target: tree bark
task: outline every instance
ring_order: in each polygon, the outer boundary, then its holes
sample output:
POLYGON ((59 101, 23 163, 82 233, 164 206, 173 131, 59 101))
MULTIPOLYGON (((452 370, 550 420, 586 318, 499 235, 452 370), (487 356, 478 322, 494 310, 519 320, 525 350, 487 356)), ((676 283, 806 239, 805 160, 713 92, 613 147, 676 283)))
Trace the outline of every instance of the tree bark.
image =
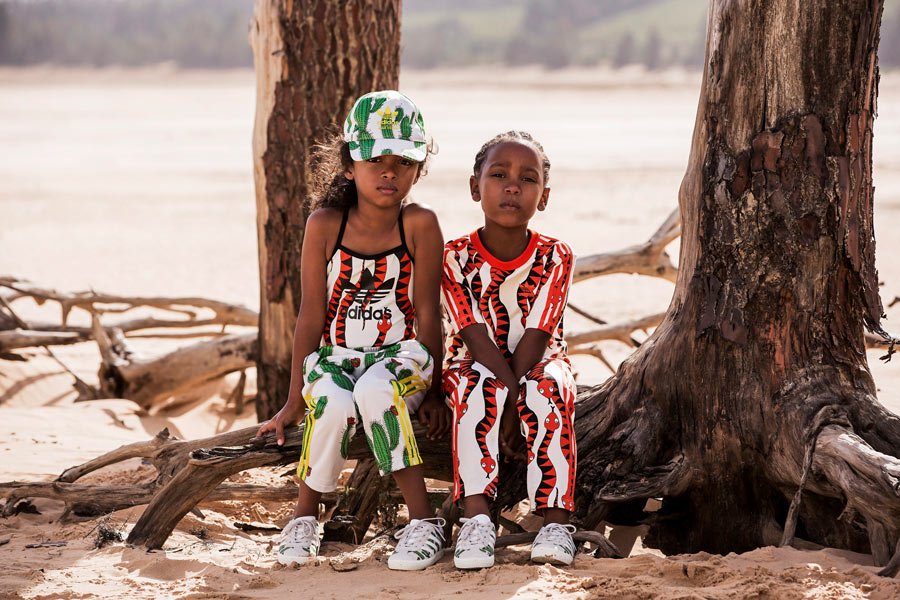
POLYGON ((400 0, 351 0, 343 2, 320 0, 257 0, 250 36, 257 76, 257 108, 253 139, 254 171, 256 189, 261 311, 259 337, 257 416, 262 421, 274 415, 287 398, 290 379, 292 335, 300 301, 300 255, 306 216, 303 205, 307 194, 309 149, 329 132, 338 130, 356 97, 371 90, 397 87, 399 74, 400 0))
POLYGON ((796 0, 713 0, 710 5, 705 66, 689 164, 679 195, 682 223, 681 256, 675 292, 664 321, 608 382, 581 397, 575 426, 579 447, 580 514, 590 524, 617 511, 645 518, 640 509, 647 497, 663 497, 662 509, 652 516, 648 541, 668 553, 740 551, 780 541, 791 500, 797 498, 796 535, 827 545, 874 552, 880 564, 900 533, 899 461, 900 419, 879 405, 865 355, 864 327, 883 335, 873 232, 872 131, 878 80, 877 53, 882 1, 840 0, 810 4, 796 0))

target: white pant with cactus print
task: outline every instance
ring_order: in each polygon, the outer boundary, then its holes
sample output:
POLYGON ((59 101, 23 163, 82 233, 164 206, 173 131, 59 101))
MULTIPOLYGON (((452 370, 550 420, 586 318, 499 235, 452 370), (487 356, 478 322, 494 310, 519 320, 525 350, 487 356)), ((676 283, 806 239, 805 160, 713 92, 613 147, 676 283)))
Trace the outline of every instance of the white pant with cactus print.
POLYGON ((417 409, 431 383, 433 362, 427 349, 417 340, 405 340, 388 346, 351 349, 338 346, 323 346, 304 359, 302 394, 307 406, 305 426, 298 476, 312 489, 321 492, 333 491, 347 456, 350 440, 361 422, 382 475, 422 463, 409 415, 417 409))

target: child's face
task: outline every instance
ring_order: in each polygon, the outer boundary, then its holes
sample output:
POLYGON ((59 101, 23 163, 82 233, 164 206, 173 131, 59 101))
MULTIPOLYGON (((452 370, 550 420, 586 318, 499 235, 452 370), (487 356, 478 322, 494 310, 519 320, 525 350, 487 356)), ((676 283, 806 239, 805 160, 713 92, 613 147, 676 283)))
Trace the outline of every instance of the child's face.
POLYGON ((355 182, 359 202, 365 202, 373 204, 379 207, 388 207, 398 205, 408 196, 413 185, 418 178, 420 163, 411 160, 397 155, 376 156, 366 161, 354 161, 352 166, 345 172, 345 177, 355 182))
POLYGON ((505 141, 490 149, 484 161, 480 175, 471 177, 470 186, 473 200, 480 202, 487 222, 506 228, 526 227, 537 210, 544 210, 549 198, 549 188, 545 187, 540 156, 536 149, 529 144, 516 141, 505 141))

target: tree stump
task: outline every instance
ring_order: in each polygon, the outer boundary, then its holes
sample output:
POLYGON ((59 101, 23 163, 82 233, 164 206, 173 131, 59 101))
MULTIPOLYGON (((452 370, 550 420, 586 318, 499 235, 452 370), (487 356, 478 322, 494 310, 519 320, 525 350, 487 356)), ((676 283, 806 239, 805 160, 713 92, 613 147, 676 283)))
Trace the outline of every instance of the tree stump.
POLYGON ((781 542, 792 499, 797 535, 822 544, 873 553, 881 565, 900 536, 900 419, 879 405, 866 360, 864 326, 883 336, 872 218, 871 148, 878 75, 877 58, 882 1, 844 0, 816 4, 815 9, 791 0, 714 0, 710 6, 705 67, 689 164, 679 195, 683 231, 677 286, 664 321, 607 383, 580 397, 575 424, 579 450, 579 512, 589 526, 616 506, 640 505, 647 498, 662 498, 662 508, 651 516, 648 542, 667 553, 740 551, 781 542))

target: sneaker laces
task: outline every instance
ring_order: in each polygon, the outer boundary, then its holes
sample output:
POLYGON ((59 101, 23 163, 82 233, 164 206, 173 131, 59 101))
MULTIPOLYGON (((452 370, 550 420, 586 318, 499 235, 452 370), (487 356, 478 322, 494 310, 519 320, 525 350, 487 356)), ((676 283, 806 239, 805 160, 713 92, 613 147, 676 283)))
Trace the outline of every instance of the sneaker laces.
POLYGON ((407 547, 420 548, 429 537, 436 535, 440 540, 442 545, 445 539, 443 531, 446 521, 442 518, 437 517, 433 518, 417 520, 417 522, 408 524, 396 532, 393 536, 399 541, 396 549, 399 550, 405 546, 407 547))
POLYGON ((571 535, 576 532, 577 528, 573 525, 567 524, 550 523, 542 527, 535 539, 534 544, 554 544, 560 546, 574 546, 574 542, 571 535))
POLYGON ((318 522, 314 520, 302 518, 294 518, 288 525, 282 533, 280 541, 288 541, 293 544, 301 544, 305 541, 309 540, 314 541, 318 536, 318 522))
POLYGON ((457 549, 461 550, 476 549, 480 549, 487 545, 494 546, 496 536, 493 523, 491 522, 485 523, 473 518, 461 518, 459 522, 463 523, 457 541, 457 549))

